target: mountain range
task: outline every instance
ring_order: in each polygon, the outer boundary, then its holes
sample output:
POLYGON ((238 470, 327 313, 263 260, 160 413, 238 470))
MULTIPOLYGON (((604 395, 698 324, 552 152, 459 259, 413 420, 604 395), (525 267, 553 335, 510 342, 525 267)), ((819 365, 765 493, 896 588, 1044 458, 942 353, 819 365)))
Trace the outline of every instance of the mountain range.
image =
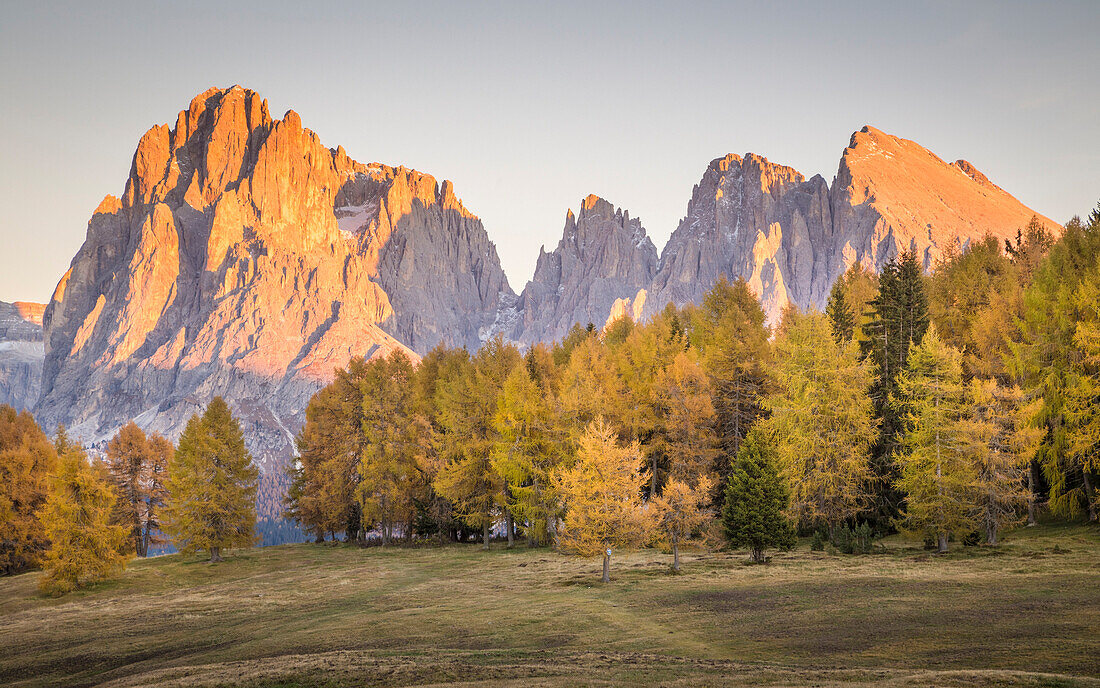
POLYGON ((0 401, 32 408, 47 429, 61 423, 89 444, 102 443, 130 418, 149 429, 177 437, 188 417, 216 395, 225 396, 241 420, 251 450, 263 468, 273 470, 289 457, 310 396, 354 355, 377 356, 399 348, 415 358, 441 343, 473 349, 496 334, 523 345, 561 338, 575 323, 603 325, 613 314, 644 318, 672 303, 696 302, 721 276, 746 278, 774 324, 786 304, 822 308, 834 280, 853 262, 877 269, 903 250, 915 251, 928 269, 946 249, 986 236, 1012 237, 1034 217, 1057 234, 1060 226, 1023 205, 963 159, 949 164, 914 142, 866 126, 851 136, 832 184, 753 154, 727 155, 709 162, 688 203, 686 215, 659 253, 639 219, 594 194, 583 199, 576 214, 567 211, 561 239, 552 251, 541 250, 533 277, 518 295, 511 289, 483 223, 460 202, 452 183, 406 167, 356 162, 340 147, 328 148, 289 110, 280 120, 270 117, 266 101, 251 90, 236 86, 203 92, 169 125, 153 126, 139 141, 121 197, 106 196, 88 222, 87 237, 40 316, 31 306, 0 304, 0 401))

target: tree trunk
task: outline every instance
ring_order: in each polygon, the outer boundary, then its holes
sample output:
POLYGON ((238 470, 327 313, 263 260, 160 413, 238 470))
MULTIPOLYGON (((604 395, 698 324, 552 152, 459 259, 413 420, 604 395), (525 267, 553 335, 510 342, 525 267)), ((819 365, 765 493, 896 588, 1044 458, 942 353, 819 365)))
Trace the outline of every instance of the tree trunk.
POLYGON ((937 548, 938 553, 948 553, 948 535, 945 533, 937 533, 937 548))
POLYGON ((489 550, 490 548, 489 540, 490 536, 490 523, 488 517, 486 517, 483 527, 483 550, 489 550))
POLYGON ((680 569, 680 562, 678 548, 678 542, 676 538, 672 538, 672 548, 674 560, 673 563, 673 570, 678 572, 680 569))
POLYGON ((648 501, 652 501, 655 497, 657 482, 657 455, 654 451, 653 456, 650 480, 648 501))
POLYGON ((610 550, 605 550, 603 557, 603 565, 602 582, 607 584, 610 580, 609 576, 610 564, 610 550))
POLYGON ((507 549, 513 549, 515 542, 515 523, 514 518, 511 512, 507 510, 506 515, 507 545, 507 549))
POLYGON ((1036 488, 1037 484, 1036 473, 1036 467, 1034 461, 1029 463, 1028 478, 1028 513, 1027 526, 1030 527, 1037 525, 1036 510, 1036 488))
POLYGON ((212 563, 222 562, 223 560, 220 554, 221 547, 210 547, 210 557, 209 561, 212 563))
POLYGON ((986 544, 993 546, 997 545, 997 529, 995 524, 989 521, 986 526, 986 536, 987 534, 986 544))
POLYGON ((527 543, 528 548, 533 548, 535 545, 532 523, 528 520, 525 524, 525 532, 527 543))
POLYGON ((754 563, 762 564, 766 562, 765 558, 764 549, 762 548, 753 547, 751 551, 751 558, 754 563))
POLYGON ((1090 522, 1096 522, 1098 518, 1096 508, 1095 492, 1092 486, 1088 470, 1082 468, 1082 473, 1084 490, 1087 503, 1087 510, 1090 522))

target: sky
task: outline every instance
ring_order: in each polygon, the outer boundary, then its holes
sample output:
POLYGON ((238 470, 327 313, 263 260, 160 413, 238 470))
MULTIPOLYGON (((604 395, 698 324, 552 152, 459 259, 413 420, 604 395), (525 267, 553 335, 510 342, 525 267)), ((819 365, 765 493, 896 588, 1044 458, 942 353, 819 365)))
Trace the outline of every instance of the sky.
POLYGON ((919 143, 946 160, 965 158, 1026 205, 1060 222, 1093 209, 1100 193, 1100 2, 757 2, 485 2, 261 2, 32 3, 0 1, 0 300, 46 301, 85 237, 88 219, 105 194, 121 195, 139 136, 156 123, 172 123, 195 95, 212 86, 244 85, 267 97, 273 117, 293 108, 327 146, 343 146, 355 160, 408 166, 451 181, 467 208, 481 217, 515 291, 531 277, 540 246, 552 249, 560 239, 566 211, 592 192, 638 216, 660 249, 675 228, 708 162, 727 153, 754 152, 831 182, 851 133, 868 124, 919 143))

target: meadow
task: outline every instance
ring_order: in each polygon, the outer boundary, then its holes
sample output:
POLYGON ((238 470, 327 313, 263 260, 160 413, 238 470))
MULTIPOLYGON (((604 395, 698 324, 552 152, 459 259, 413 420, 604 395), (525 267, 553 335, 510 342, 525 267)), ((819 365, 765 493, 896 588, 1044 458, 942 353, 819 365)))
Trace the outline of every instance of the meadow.
POLYGON ((231 551, 223 564, 212 565, 197 557, 171 555, 132 562, 121 577, 59 599, 44 598, 35 590, 38 572, 0 579, 0 683, 15 686, 151 685, 257 686, 432 685, 529 686, 636 684, 686 685, 949 685, 1100 686, 1100 540, 1094 527, 1049 524, 1013 532, 999 548, 956 548, 946 556, 934 555, 895 535, 869 556, 810 551, 808 541, 762 565, 748 565, 745 552, 685 551, 683 573, 671 573, 668 554, 647 549, 614 557, 611 584, 598 583, 599 561, 568 558, 546 549, 481 550, 475 544, 432 548, 362 548, 341 544, 304 544, 231 551))

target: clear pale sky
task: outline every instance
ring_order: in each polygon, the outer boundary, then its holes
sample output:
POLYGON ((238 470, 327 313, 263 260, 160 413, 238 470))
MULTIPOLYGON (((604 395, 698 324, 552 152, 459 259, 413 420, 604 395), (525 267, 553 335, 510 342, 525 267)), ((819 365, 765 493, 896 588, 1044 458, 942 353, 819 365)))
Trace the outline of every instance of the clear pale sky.
POLYGON ((211 86, 245 85, 267 97, 273 117, 293 108, 328 147, 342 145, 355 160, 407 165, 452 181, 467 207, 482 218, 517 292, 531 276, 540 245, 552 248, 560 238, 566 210, 593 192, 639 216, 659 248, 674 229, 707 162, 726 153, 755 152, 831 182, 850 134, 865 124, 917 141, 948 161, 965 158, 1026 204, 1061 223, 1096 206, 1100 189, 1100 2, 775 3, 465 3, 231 3, 214 2, 38 3, 1 1, 0 10, 0 300, 47 300, 85 236, 87 219, 105 194, 121 194, 137 140, 154 123, 171 123, 193 96, 211 86))

